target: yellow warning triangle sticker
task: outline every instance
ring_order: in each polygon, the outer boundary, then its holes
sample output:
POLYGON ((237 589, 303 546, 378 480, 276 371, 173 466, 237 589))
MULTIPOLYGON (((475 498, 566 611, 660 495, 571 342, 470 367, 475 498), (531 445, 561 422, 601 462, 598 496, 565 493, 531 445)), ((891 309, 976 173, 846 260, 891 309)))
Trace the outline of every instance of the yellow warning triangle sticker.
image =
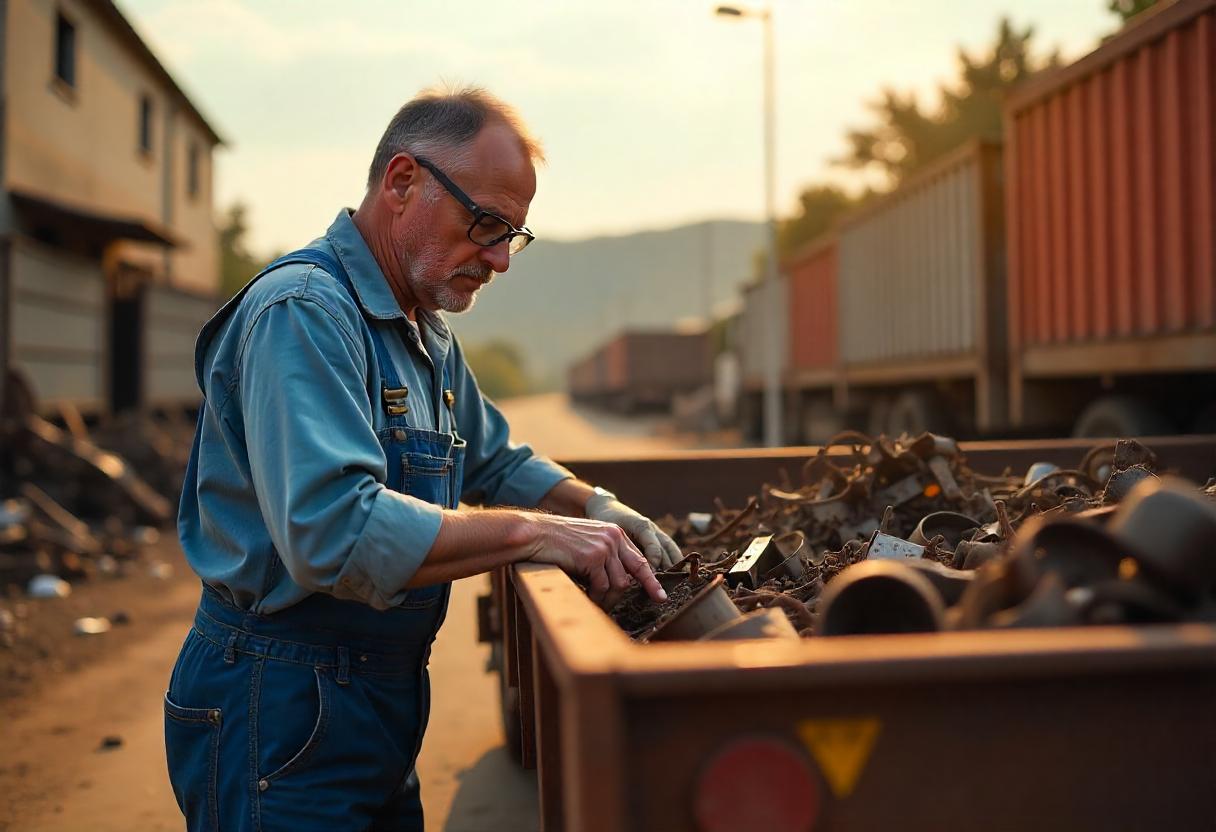
POLYGON ((878 718, 807 719, 797 724, 798 734, 818 764, 833 793, 839 798, 844 798, 851 794, 875 744, 881 725, 878 718))

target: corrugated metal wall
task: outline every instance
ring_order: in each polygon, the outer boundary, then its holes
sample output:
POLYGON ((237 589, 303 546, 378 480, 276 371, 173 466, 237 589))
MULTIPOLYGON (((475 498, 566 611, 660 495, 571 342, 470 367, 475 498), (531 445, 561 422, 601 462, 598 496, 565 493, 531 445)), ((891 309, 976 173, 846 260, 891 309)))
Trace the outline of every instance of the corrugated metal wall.
POLYGON ((144 310, 145 329, 144 348, 145 381, 144 392, 145 404, 154 406, 196 401, 200 396, 194 372, 194 349, 197 336, 202 327, 218 308, 218 301, 188 294, 163 286, 148 286, 144 310))
POLYGON ((833 239, 813 246, 806 254, 788 263, 786 268, 789 284, 789 321, 790 369, 794 371, 806 369, 829 369, 835 366, 838 353, 837 303, 837 269, 838 263, 837 242, 833 239))
POLYGON ((106 286, 100 262, 59 251, 22 237, 12 239, 11 279, 12 284, 12 362, 16 369, 28 378, 40 403, 67 401, 85 410, 103 407, 106 401, 105 381, 106 377, 107 334, 106 286))
POLYGON ((1016 336, 1024 346, 1213 330, 1216 320, 1216 9, 1202 1, 1180 3, 1160 14, 1180 17, 1178 23, 1128 49, 1121 39, 1139 40, 1145 34, 1132 29, 1077 65, 1077 71, 1015 103, 1007 115, 1007 129, 1013 145, 1007 178, 1016 190, 1010 202, 1010 299, 1015 306, 1016 336))
POLYGON ((739 334, 741 343, 742 377, 745 386, 755 388, 763 383, 769 331, 775 327, 777 339, 778 370, 783 376, 788 366, 789 282, 782 274, 777 281, 776 290, 778 297, 776 306, 781 312, 774 320, 768 313, 764 283, 748 286, 743 293, 743 308, 740 321, 739 334))
POLYGON ((842 225, 839 236, 840 345, 844 364, 953 357, 975 351, 979 334, 977 295, 981 281, 982 211, 978 145, 957 153, 842 225))

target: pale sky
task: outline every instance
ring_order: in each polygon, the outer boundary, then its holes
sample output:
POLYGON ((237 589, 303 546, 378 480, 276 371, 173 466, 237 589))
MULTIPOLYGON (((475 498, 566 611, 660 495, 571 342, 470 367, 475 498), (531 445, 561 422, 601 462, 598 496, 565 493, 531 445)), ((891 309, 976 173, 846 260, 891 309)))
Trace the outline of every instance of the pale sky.
MULTIPOLYGON (((373 148, 393 112, 420 89, 441 80, 481 84, 516 106, 548 151, 528 223, 539 236, 572 238, 669 226, 710 217, 759 218, 763 212, 761 121, 761 23, 713 16, 714 3, 697 0, 620 0, 616 2, 395 0, 119 0, 120 7, 230 145, 217 154, 216 212, 239 198, 250 206, 254 251, 293 248, 322 233, 339 207, 359 202, 373 148)), ((845 151, 845 128, 869 123, 865 106, 885 84, 929 94, 940 80, 953 79, 957 43, 974 51, 992 42, 1000 15, 1009 13, 1017 26, 1034 23, 1040 48, 1058 46, 1067 59, 1082 55, 1117 24, 1101 0, 776 0, 778 210, 790 212, 802 187, 816 180, 858 181, 828 162, 845 151)))

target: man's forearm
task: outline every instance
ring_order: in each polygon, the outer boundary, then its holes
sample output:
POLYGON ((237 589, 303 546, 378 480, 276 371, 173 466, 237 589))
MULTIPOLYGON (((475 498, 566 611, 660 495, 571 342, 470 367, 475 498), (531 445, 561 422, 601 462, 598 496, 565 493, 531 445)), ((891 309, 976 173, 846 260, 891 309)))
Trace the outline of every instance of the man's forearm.
POLYGON ((425 559, 408 583, 412 587, 429 585, 479 574, 530 557, 537 533, 524 511, 501 509, 470 511, 445 510, 439 533, 425 559))
POLYGON ((579 479, 569 478, 557 483, 541 500, 537 506, 541 510, 560 515, 575 517, 584 517, 587 500, 594 494, 593 487, 579 479))
MULTIPOLYGON (((445 510, 439 533, 422 564, 408 582, 409 586, 424 586, 491 571, 498 567, 529 558, 538 534, 535 524, 529 522, 528 511, 507 509, 490 509, 469 512, 445 510)), ((595 493, 592 487, 574 478, 561 481, 550 490, 537 506, 541 511, 572 517, 583 517, 586 500, 595 493)))

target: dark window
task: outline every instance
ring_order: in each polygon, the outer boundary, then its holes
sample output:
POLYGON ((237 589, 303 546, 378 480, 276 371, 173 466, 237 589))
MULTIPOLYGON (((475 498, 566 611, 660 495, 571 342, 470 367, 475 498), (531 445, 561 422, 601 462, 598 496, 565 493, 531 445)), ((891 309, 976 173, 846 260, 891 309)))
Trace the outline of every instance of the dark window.
POLYGON ((149 95, 142 95, 140 99, 139 114, 139 148, 146 153, 152 153, 152 118, 153 104, 149 95))
POLYGON ((200 186, 200 151, 197 143, 191 141, 188 154, 187 187, 187 192, 190 197, 194 197, 198 194, 200 186))
POLYGON ((75 87, 76 81, 76 26, 60 13, 57 18, 55 53, 55 74, 58 79, 69 86, 75 87))

